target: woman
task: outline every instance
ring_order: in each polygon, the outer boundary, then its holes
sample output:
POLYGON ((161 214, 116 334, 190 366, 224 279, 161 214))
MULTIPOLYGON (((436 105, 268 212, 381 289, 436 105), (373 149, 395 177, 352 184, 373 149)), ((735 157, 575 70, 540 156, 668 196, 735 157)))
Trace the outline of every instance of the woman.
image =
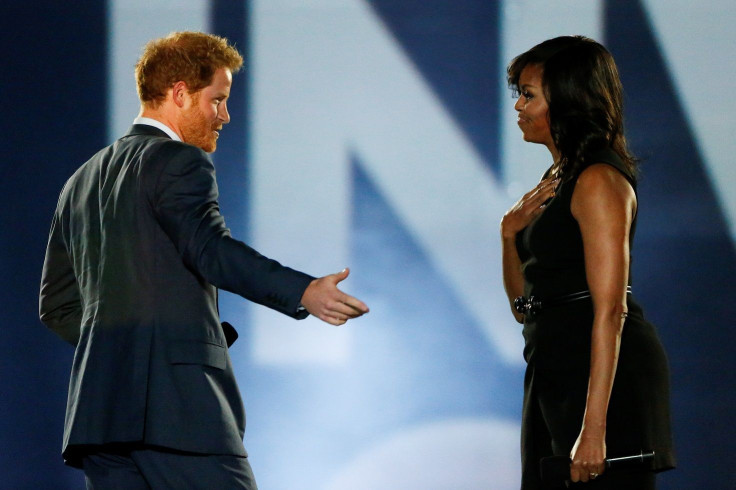
POLYGON ((589 38, 564 36, 546 41, 515 58, 508 67, 508 83, 519 95, 515 108, 525 141, 546 145, 554 162, 538 185, 523 197, 504 215, 501 225, 505 288, 515 317, 524 324, 526 370, 522 428, 522 489, 553 488, 540 480, 540 459, 547 456, 570 456, 569 479, 586 489, 655 489, 655 472, 674 467, 669 418, 669 375, 666 357, 653 326, 646 322, 631 293, 630 252, 636 221, 636 162, 627 149, 623 128, 622 89, 614 59, 604 47, 589 38), (652 463, 635 469, 605 472, 604 459, 638 454, 642 451, 655 453, 652 463))

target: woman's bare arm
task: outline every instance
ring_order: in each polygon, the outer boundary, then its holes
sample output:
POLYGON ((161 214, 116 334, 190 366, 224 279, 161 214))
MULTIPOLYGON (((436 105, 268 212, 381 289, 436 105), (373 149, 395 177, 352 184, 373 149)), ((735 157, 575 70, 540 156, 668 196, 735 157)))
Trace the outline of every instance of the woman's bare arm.
POLYGON ((629 266, 629 239, 631 226, 636 210, 636 197, 632 187, 621 173, 607 164, 595 164, 583 171, 578 180, 572 197, 571 210, 580 227, 584 248, 586 276, 594 307, 594 318, 592 327, 591 364, 585 414, 580 434, 572 451, 571 480, 576 481, 587 481, 591 473, 600 474, 604 471, 606 420, 609 400, 617 366, 621 335, 627 310, 626 295, 629 266))

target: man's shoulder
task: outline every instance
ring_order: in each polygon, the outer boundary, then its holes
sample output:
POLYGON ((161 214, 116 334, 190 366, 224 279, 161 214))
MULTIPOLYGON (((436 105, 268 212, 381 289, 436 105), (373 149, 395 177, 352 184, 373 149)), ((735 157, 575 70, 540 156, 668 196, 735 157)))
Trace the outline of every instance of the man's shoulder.
POLYGON ((202 158, 209 159, 206 153, 199 148, 190 144, 172 139, 159 129, 150 126, 140 125, 134 125, 129 132, 117 140, 113 146, 117 145, 122 148, 135 147, 139 147, 150 156, 156 155, 158 157, 189 156, 195 158, 202 158))
POLYGON ((81 185, 102 175, 117 174, 120 167, 129 165, 138 168, 141 175, 150 173, 159 174, 163 168, 172 165, 177 166, 186 165, 197 162, 205 162, 212 164, 208 155, 198 147, 172 139, 162 134, 133 133, 129 132, 110 145, 99 150, 93 155, 73 173, 67 181, 65 188, 69 188, 81 185))
POLYGON ((147 137, 145 143, 149 150, 149 155, 161 158, 190 158, 194 159, 203 158, 209 161, 209 156, 201 149, 190 144, 179 141, 173 140, 167 137, 147 137))
POLYGON ((157 132, 137 132, 131 131, 117 140, 110 148, 111 152, 107 155, 105 148, 97 154, 102 158, 109 158, 113 160, 121 159, 140 166, 144 172, 149 171, 159 174, 162 169, 172 165, 177 166, 186 165, 197 162, 207 162, 211 164, 210 158, 204 151, 197 147, 183 142, 171 139, 155 128, 150 128, 157 132))

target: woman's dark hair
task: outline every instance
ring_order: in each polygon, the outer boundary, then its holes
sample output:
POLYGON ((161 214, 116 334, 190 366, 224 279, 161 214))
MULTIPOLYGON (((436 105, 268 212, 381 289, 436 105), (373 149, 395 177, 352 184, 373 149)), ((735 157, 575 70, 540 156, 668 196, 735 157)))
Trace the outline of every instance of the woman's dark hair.
POLYGON ((636 171, 636 160, 628 150, 623 127, 623 90, 616 65, 610 53, 602 45, 591 39, 581 36, 562 36, 544 41, 512 60, 507 69, 507 83, 518 95, 520 74, 527 65, 538 65, 542 70, 542 80, 543 90, 548 103, 551 136, 561 156, 559 164, 562 173, 571 177, 585 161, 586 156, 605 148, 610 148, 617 153, 633 176, 636 171))

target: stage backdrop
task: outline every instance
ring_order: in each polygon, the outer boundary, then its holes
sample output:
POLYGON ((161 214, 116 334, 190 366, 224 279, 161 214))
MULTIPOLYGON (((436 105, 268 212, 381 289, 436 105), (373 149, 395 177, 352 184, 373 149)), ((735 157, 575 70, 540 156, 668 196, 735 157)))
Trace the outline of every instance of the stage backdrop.
POLYGON ((733 358, 736 282, 736 173, 731 159, 736 152, 736 56, 736 4, 721 0, 696 5, 682 0, 595 1, 489 0, 85 0, 70 2, 9 0, 0 9, 3 54, 2 107, 1 251, 3 332, 0 344, 0 489, 79 489, 85 486, 80 472, 64 467, 59 454, 71 350, 37 320, 37 289, 50 219, 63 182, 87 157, 122 134, 138 112, 132 68, 144 42, 174 30, 203 30, 229 37, 247 57, 244 71, 235 76, 230 108, 232 123, 224 129, 215 158, 223 212, 233 233, 269 256, 318 276, 351 267, 343 288, 369 303, 372 313, 339 329, 310 318, 299 323, 225 293, 221 297, 221 317, 237 326, 242 337, 230 350, 249 416, 245 442, 260 487, 265 490, 460 489, 515 489, 519 479, 518 447, 523 371, 521 330, 508 311, 502 286, 498 224, 507 207, 536 183, 550 161, 545 149, 521 142, 504 67, 512 57, 544 39, 561 34, 584 34, 605 42, 617 59, 626 92, 626 125, 631 146, 642 161, 639 224, 634 253, 634 290, 658 329, 671 359, 674 427, 680 467, 660 477, 662 489, 733 488, 735 388, 733 358))

